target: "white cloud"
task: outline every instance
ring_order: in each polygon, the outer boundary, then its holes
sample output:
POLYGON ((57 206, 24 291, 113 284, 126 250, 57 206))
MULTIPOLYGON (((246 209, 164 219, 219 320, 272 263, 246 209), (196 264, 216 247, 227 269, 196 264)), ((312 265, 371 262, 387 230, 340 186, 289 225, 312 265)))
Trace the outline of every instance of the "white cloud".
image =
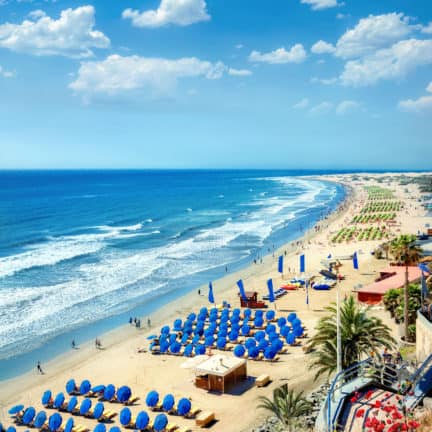
POLYGON ((149 10, 142 12, 135 10, 129 8, 123 11, 122 16, 125 19, 131 19, 133 25, 137 27, 159 27, 171 24, 182 26, 187 26, 198 22, 207 21, 211 18, 208 14, 206 8, 207 6, 205 0, 161 0, 159 7, 155 10, 149 10))
POLYGON ((31 19, 35 20, 42 17, 46 16, 46 13, 42 10, 38 9, 38 10, 31 11, 28 15, 31 19))
POLYGON ((93 55, 92 48, 108 48, 111 42, 102 32, 94 30, 95 20, 95 11, 93 6, 83 6, 75 9, 67 9, 62 11, 59 20, 52 19, 48 16, 38 13, 33 20, 25 20, 20 24, 7 23, 0 25, 0 47, 7 48, 13 51, 40 56, 49 55, 60 55, 77 58, 89 57, 93 55))
POLYGON ((347 17, 347 15, 342 13, 338 13, 336 16, 337 19, 343 19, 347 17))
POLYGON ((340 77, 342 84, 353 86, 365 86, 374 84, 380 80, 400 78, 422 65, 432 64, 432 40, 424 40, 411 39, 401 41, 388 48, 379 50, 372 54, 361 59, 347 62, 343 71, 340 77))
POLYGON ((345 100, 338 104, 336 108, 336 114, 341 115, 347 114, 352 112, 356 110, 359 106, 359 103, 355 101, 351 100, 345 100))
POLYGON ((331 8, 343 5, 343 3, 338 3, 337 0, 301 0, 301 3, 311 5, 311 9, 314 10, 321 10, 329 8, 331 8))
POLYGON ((210 79, 220 79, 227 68, 222 62, 213 63, 192 57, 173 60, 161 58, 149 58, 137 56, 130 56, 110 55, 103 61, 90 61, 82 62, 78 72, 76 80, 70 83, 69 87, 77 92, 87 96, 100 94, 113 95, 122 95, 130 91, 140 89, 146 90, 155 95, 165 94, 174 89, 179 79, 198 77, 210 79))
POLYGON ((320 40, 314 44, 311 48, 311 52, 315 54, 335 53, 335 48, 333 45, 322 40, 320 40))
MULTIPOLYGON (((398 102, 398 106, 401 110, 413 112, 419 112, 432 110, 432 94, 423 96, 415 100, 410 99, 398 102)), ((428 93, 432 93, 432 82, 427 86, 426 90, 428 93)))
POLYGON ((309 110, 309 113, 313 115, 324 114, 328 113, 332 110, 334 106, 332 103, 325 101, 317 105, 316 105, 309 110))
POLYGON ((427 34, 432 34, 432 20, 427 26, 423 26, 421 29, 421 32, 427 34))
POLYGON ((234 76, 248 76, 252 75, 252 71, 251 71, 247 69, 239 69, 229 68, 228 70, 228 74, 234 76))
POLYGON ((11 78, 15 76, 15 73, 13 71, 5 70, 1 65, 0 68, 0 77, 7 78, 11 78))
POLYGON ((319 83, 325 85, 332 85, 337 83, 338 82, 338 78, 336 77, 325 79, 314 77, 310 79, 311 83, 319 83))
POLYGON ((304 109, 308 107, 309 105, 309 100, 307 98, 303 98, 303 99, 299 101, 299 102, 294 105, 293 106, 294 109, 304 109))
POLYGON ((238 44, 236 44, 235 47, 236 49, 240 49, 244 47, 244 45, 240 43, 238 44))
POLYGON ((254 62, 260 62, 272 64, 300 63, 306 59, 307 55, 303 45, 299 44, 296 44, 287 50, 283 47, 275 50, 268 53, 261 53, 258 51, 252 51, 249 57, 249 61, 254 62))
POLYGON ((354 58, 369 54, 381 48, 386 47, 408 35, 416 27, 409 24, 409 18, 400 13, 391 13, 378 16, 370 15, 369 17, 360 19, 357 25, 353 28, 349 30, 340 37, 336 45, 335 55, 344 58, 354 58))

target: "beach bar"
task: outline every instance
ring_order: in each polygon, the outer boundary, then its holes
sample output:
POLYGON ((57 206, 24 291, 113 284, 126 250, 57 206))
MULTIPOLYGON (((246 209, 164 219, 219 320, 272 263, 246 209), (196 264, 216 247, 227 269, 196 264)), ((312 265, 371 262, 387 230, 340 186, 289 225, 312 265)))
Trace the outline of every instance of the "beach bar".
POLYGON ((247 379, 247 360, 234 357, 228 357, 221 355, 214 355, 197 366, 195 367, 195 383, 196 387, 211 391, 216 391, 224 393, 239 383, 247 379))
MULTIPOLYGON (((405 266, 391 266, 381 271, 379 277, 370 285, 357 289, 356 292, 358 297, 358 301, 370 304, 377 304, 381 302, 384 295, 389 290, 403 287, 405 283, 405 266)), ((421 276, 421 272, 419 268, 415 266, 408 266, 408 279, 409 283, 418 282, 421 276)))

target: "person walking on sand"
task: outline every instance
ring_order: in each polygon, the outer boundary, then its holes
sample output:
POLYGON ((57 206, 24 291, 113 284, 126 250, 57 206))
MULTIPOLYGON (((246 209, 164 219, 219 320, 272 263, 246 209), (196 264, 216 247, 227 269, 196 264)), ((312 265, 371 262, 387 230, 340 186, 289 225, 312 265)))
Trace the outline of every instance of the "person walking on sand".
POLYGON ((76 348, 76 344, 74 338, 71 342, 71 346, 73 350, 74 349, 76 348))
POLYGON ((38 373, 42 375, 44 374, 42 368, 41 369, 41 364, 39 360, 37 363, 37 369, 38 373))
POLYGON ((151 326, 151 321, 149 317, 147 321, 148 328, 152 327, 151 326))

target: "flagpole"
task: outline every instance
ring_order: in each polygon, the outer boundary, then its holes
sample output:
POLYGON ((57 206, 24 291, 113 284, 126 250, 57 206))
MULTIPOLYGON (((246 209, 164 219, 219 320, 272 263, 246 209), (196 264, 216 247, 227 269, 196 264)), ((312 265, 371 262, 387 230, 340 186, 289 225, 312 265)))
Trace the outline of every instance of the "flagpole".
POLYGON ((339 271, 339 267, 337 267, 337 278, 336 282, 337 288, 337 297, 336 301, 337 311, 336 321, 337 321, 336 325, 337 335, 337 373, 341 372, 342 368, 341 360, 342 354, 341 356, 342 351, 341 340, 341 331, 340 308, 340 292, 339 271))

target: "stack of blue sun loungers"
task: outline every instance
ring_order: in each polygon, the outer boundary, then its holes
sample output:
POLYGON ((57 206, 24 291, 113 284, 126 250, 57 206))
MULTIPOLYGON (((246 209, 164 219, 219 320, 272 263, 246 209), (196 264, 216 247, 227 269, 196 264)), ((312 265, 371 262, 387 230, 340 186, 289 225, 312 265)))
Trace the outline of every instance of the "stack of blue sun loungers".
MULTIPOLYGON (((274 291, 274 297, 277 299, 287 294, 287 291, 285 289, 281 288, 280 288, 274 291)), ((261 298, 263 298, 263 300, 269 300, 269 295, 265 295, 261 298)))
MULTIPOLYGON (((181 355, 189 357, 196 355, 205 354, 208 348, 214 348, 220 350, 229 350, 234 349, 236 344, 243 344, 247 338, 250 338, 261 331, 268 336, 267 340, 274 342, 268 350, 266 355, 262 346, 258 349, 266 359, 270 360, 283 350, 285 344, 292 345, 296 343, 296 338, 302 337, 304 333, 304 328, 294 312, 287 317, 280 317, 277 321, 275 311, 271 310, 267 311, 257 310, 253 312, 249 309, 245 309, 242 314, 240 309, 231 310, 227 309, 220 311, 216 308, 210 309, 202 308, 198 314, 191 313, 184 322, 180 318, 174 321, 172 329, 168 326, 163 326, 159 336, 155 336, 150 346, 151 353, 162 354, 181 355), (275 323, 281 329, 278 333, 275 323)), ((252 350, 252 354, 257 351, 252 350)))

